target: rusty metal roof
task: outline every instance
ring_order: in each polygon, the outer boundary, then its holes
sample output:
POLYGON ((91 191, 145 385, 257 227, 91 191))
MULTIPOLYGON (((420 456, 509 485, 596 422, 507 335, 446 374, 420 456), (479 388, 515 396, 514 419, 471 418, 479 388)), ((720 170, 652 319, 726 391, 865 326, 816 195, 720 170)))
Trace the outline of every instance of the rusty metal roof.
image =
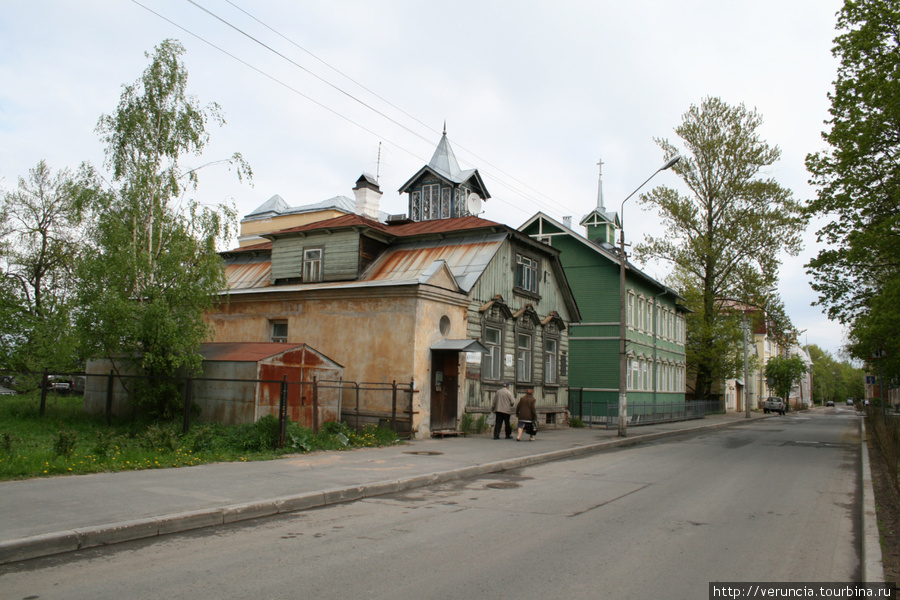
POLYGON ((385 224, 362 216, 353 214, 332 218, 274 232, 266 235, 276 236, 319 231, 330 231, 339 229, 370 228, 399 238, 431 234, 446 234, 477 229, 494 229, 499 228, 506 229, 505 225, 474 216, 407 223, 396 225, 385 224))
POLYGON ((226 261, 225 273, 227 282, 228 290, 235 290, 268 287, 271 283, 271 259, 267 256, 248 256, 233 257, 226 261))
POLYGON ((283 353, 288 351, 306 346, 305 344, 291 343, 262 342, 258 343, 202 343, 199 353, 203 356, 204 360, 213 361, 244 362, 257 362, 283 353))
POLYGON ((456 280, 461 289, 468 293, 475 284, 507 237, 505 233, 493 233, 481 235, 446 239, 402 242, 387 249, 366 271, 361 278, 365 281, 396 282, 422 282, 421 279, 436 261, 444 261, 456 280))

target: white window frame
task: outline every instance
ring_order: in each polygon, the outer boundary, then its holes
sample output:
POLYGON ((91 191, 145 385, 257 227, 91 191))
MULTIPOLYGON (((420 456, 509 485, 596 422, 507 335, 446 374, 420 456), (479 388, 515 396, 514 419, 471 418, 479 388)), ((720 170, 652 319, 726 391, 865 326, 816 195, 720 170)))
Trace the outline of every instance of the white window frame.
POLYGON ((532 293, 538 293, 539 265, 537 260, 525 254, 517 253, 516 258, 515 286, 520 289, 532 293))
POLYGON ((304 283, 313 282, 321 282, 323 278, 323 272, 322 265, 324 252, 322 248, 303 248, 302 279, 304 283))
POLYGON ((269 324, 270 341, 277 343, 286 343, 288 336, 288 322, 285 320, 271 320, 269 324))
POLYGON ((528 383, 532 382, 532 362, 533 340, 533 335, 528 333, 517 332, 516 337, 516 378, 517 382, 528 383), (527 345, 522 343, 527 339, 527 345))
POLYGON ((559 344, 557 338, 544 338, 544 383, 549 384, 558 384, 558 352, 559 344))
POLYGON ((502 350, 503 331, 501 327, 486 325, 484 336, 484 345, 490 351, 483 356, 483 362, 482 377, 487 380, 494 381, 498 381, 501 379, 503 370, 502 359, 503 355, 502 350), (489 340, 489 335, 494 332, 496 333, 496 341, 489 340))

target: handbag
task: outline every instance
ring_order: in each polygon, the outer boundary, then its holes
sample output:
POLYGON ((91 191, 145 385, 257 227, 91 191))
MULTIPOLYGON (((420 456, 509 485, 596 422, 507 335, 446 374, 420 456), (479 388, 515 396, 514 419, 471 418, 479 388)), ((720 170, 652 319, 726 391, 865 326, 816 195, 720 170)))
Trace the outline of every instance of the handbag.
POLYGON ((489 413, 486 420, 488 426, 493 426, 495 425, 496 415, 494 412, 490 412, 492 413, 489 413))

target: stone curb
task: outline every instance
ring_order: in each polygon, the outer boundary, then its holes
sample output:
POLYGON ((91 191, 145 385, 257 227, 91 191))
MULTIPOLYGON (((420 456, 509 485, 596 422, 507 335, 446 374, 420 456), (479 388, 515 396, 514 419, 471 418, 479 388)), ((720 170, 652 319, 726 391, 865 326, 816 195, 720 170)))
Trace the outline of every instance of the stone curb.
POLYGON ((872 582, 883 583, 885 579, 883 567, 883 557, 881 549, 876 510, 865 423, 865 418, 860 418, 861 446, 861 475, 862 491, 861 512, 861 533, 862 537, 861 552, 861 578, 863 582, 872 582))
POLYGON ((172 514, 162 516, 56 532, 4 541, 0 541, 0 565, 95 547, 159 536, 300 511, 423 487, 430 485, 565 459, 610 449, 634 445, 663 438, 694 433, 752 422, 741 420, 682 429, 658 432, 611 440, 570 448, 404 478, 343 487, 285 497, 172 514))

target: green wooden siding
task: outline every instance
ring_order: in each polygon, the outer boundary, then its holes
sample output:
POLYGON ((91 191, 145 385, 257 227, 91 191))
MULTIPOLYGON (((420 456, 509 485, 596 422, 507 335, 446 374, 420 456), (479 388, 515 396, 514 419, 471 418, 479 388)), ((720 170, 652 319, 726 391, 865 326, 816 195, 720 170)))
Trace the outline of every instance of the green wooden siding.
MULTIPOLYGON (((569 383, 572 388, 583 388, 583 393, 573 392, 570 408, 577 413, 578 407, 574 404, 580 400, 583 406, 598 405, 597 416, 605 411, 600 405, 617 406, 620 364, 620 274, 618 261, 573 236, 569 231, 558 227, 541 217, 522 231, 527 235, 535 236, 540 234, 549 238, 551 246, 561 251, 560 259, 582 316, 582 322, 570 327, 570 364, 569 383)), ((652 315, 649 332, 634 328, 628 328, 626 348, 629 355, 650 364, 651 390, 628 390, 629 403, 649 403, 684 402, 684 392, 651 391, 656 387, 656 365, 660 363, 684 366, 685 357, 683 344, 655 335, 656 317, 652 315)), ((673 311, 676 307, 670 295, 656 296, 665 289, 631 271, 626 271, 626 288, 634 293, 636 299, 642 296, 650 308, 658 299, 662 306, 673 311)))
POLYGON ((323 248, 322 269, 322 281, 344 281, 356 279, 359 273, 360 257, 360 234, 355 231, 339 231, 334 233, 317 232, 305 237, 294 237, 278 238, 273 242, 272 255, 272 280, 296 278, 302 275, 303 249, 323 248))

